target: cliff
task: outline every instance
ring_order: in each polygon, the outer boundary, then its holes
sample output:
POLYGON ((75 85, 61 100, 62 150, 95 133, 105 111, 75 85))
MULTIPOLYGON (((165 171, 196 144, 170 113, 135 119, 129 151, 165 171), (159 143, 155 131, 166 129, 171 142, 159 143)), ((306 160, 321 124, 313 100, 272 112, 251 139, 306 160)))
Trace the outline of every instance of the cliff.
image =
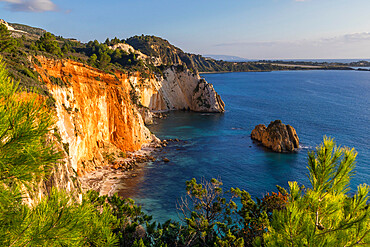
POLYGON ((55 101, 56 121, 64 148, 69 155, 72 168, 80 175, 106 165, 110 164, 112 155, 115 157, 124 156, 126 151, 137 151, 157 138, 152 135, 144 123, 143 116, 148 117, 152 111, 162 111, 186 109, 195 111, 218 112, 224 112, 224 104, 211 85, 197 75, 184 68, 180 70, 177 66, 172 66, 165 70, 163 78, 152 75, 144 77, 138 72, 133 73, 118 71, 108 73, 72 60, 47 58, 43 56, 37 56, 34 61, 34 67, 47 87, 55 101))
POLYGON ((34 91, 46 98, 48 106, 55 112, 55 130, 49 141, 56 142, 59 149, 64 150, 64 160, 58 164, 48 178, 40 182, 29 194, 30 200, 49 193, 52 186, 73 191, 77 196, 81 189, 80 180, 77 175, 81 176, 100 167, 121 167, 130 158, 134 158, 128 152, 137 151, 158 140, 145 125, 152 123, 152 112, 176 110, 188 110, 204 112, 224 112, 224 104, 212 86, 199 76, 196 69, 189 64, 182 51, 168 43, 164 43, 159 47, 152 46, 159 53, 141 52, 123 40, 116 39, 103 43, 92 41, 85 44, 73 39, 66 39, 47 34, 45 30, 24 25, 3 22, 9 30, 6 38, 17 44, 1 54, 7 64, 10 76, 16 81, 20 81, 20 87, 25 91, 34 91), (46 47, 57 47, 61 49, 46 49, 46 47), (21 33, 23 39, 15 40, 21 33))
POLYGON ((38 71, 49 90, 55 100, 55 106, 57 118, 57 124, 62 140, 65 145, 71 161, 72 167, 79 175, 105 164, 104 154, 110 151, 110 149, 115 147, 123 151, 134 151, 140 149, 143 144, 149 143, 152 139, 150 131, 145 127, 142 118, 130 99, 130 93, 129 78, 123 74, 119 78, 114 75, 104 73, 98 70, 73 61, 48 59, 44 57, 38 57, 41 66, 34 65, 37 71, 38 71))
MULTIPOLYGON (((200 112, 224 112, 224 103, 214 89, 212 85, 207 82, 198 75, 193 73, 181 66, 172 66, 164 71, 164 77, 149 80, 143 83, 137 83, 133 84, 140 98, 140 104, 148 108, 152 111, 185 110, 190 110, 200 112)), ((141 80, 134 80, 135 83, 141 80)))

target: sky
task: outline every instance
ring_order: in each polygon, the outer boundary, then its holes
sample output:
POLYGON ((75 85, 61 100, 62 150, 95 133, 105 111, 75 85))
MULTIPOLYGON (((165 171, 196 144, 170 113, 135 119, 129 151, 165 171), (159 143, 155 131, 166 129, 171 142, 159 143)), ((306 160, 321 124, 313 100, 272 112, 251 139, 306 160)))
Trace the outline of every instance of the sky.
POLYGON ((370 0, 184 0, 24 0, 0 0, 0 18, 11 23, 19 23, 42 28, 56 35, 60 35, 67 38, 76 38, 83 42, 96 39, 102 43, 107 37, 125 39, 134 35, 155 35, 163 38, 187 52, 199 54, 211 54, 236 56, 251 59, 370 59, 370 0))

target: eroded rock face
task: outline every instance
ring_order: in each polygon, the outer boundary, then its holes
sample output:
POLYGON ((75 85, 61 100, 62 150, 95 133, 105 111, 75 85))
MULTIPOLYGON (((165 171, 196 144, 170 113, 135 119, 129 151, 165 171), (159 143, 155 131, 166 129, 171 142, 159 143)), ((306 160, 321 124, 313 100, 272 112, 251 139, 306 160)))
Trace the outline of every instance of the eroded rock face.
POLYGON ((224 112, 224 109, 225 105, 221 98, 214 89, 212 84, 209 83, 202 79, 201 79, 197 86, 194 90, 194 94, 192 97, 192 110, 202 112, 224 112))
POLYGON ((62 141, 69 156, 73 169, 80 175, 93 170, 97 167, 108 165, 104 157, 118 150, 125 151, 138 151, 142 146, 151 143, 153 136, 144 124, 143 118, 136 107, 132 102, 132 93, 129 78, 126 74, 120 74, 112 75, 79 63, 67 60, 56 60, 38 57, 41 66, 35 66, 55 100, 56 112, 56 122, 62 141))
POLYGON ((186 110, 190 110, 200 112, 212 112, 219 113, 224 112, 225 105, 220 96, 216 92, 211 84, 207 82, 198 75, 193 73, 186 69, 178 69, 182 66, 172 66, 164 71, 164 77, 150 80, 147 80, 144 84, 139 81, 133 81, 133 85, 137 88, 137 92, 140 98, 140 102, 143 106, 147 107, 152 111, 186 110))
POLYGON ((126 73, 118 71, 114 73, 107 73, 92 67, 70 60, 52 59, 38 56, 34 65, 55 100, 56 122, 64 148, 68 154, 72 168, 80 175, 103 166, 108 165, 106 156, 115 153, 138 150, 157 139, 144 124, 152 124, 152 112, 158 111, 181 110, 185 109, 206 112, 224 112, 224 104, 212 85, 208 83, 197 74, 192 73, 188 70, 173 66, 166 70, 163 77, 151 75, 144 77, 138 72, 126 73))
POLYGON ((252 139, 260 141, 266 147, 271 149, 276 152, 291 152, 295 151, 295 149, 299 148, 299 139, 294 128, 292 126, 283 124, 280 120, 275 120, 268 125, 268 127, 262 124, 257 125, 250 135, 252 139))

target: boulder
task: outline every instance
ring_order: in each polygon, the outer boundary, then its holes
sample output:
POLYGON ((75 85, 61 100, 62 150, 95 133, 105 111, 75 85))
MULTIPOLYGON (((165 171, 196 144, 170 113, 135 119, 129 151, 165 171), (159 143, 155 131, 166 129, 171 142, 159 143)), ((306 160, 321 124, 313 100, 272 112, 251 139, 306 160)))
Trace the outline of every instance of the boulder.
POLYGON ((292 126, 283 124, 280 120, 275 120, 270 123, 267 127, 262 124, 257 125, 251 134, 251 138, 258 141, 262 142, 263 146, 273 150, 275 152, 291 152, 295 151, 295 149, 299 148, 299 139, 296 133, 296 131, 292 126))

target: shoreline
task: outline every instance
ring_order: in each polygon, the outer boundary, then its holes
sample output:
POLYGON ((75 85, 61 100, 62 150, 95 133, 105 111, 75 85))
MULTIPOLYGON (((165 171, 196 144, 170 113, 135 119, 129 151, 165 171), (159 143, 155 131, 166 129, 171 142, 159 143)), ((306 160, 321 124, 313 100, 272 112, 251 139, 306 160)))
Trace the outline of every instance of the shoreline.
POLYGON ((197 72, 200 74, 215 74, 228 73, 243 72, 254 72, 252 71, 216 71, 212 72, 197 72))
POLYGON ((93 171, 87 173, 83 176, 79 178, 81 185, 82 191, 94 190, 98 192, 100 196, 105 195, 111 196, 124 190, 129 186, 124 185, 131 182, 127 180, 136 179, 134 183, 138 181, 144 167, 150 162, 156 162, 161 161, 166 162, 164 156, 162 160, 159 154, 170 142, 179 142, 179 139, 171 140, 173 139, 165 140, 156 139, 144 146, 139 150, 132 152, 127 152, 129 157, 115 161, 130 165, 128 167, 124 167, 117 165, 113 165, 101 167, 93 171))
POLYGON ((85 174, 84 176, 80 177, 81 186, 83 191, 94 190, 98 192, 100 196, 105 195, 111 196, 117 192, 117 184, 119 184, 121 180, 126 179, 133 177, 136 177, 135 172, 137 170, 138 164, 142 163, 147 162, 156 148, 149 146, 140 148, 142 149, 132 152, 128 152, 129 157, 124 159, 125 164, 130 164, 130 168, 124 169, 120 167, 116 167, 113 165, 101 167, 95 170, 85 174))
POLYGON ((285 67, 287 69, 277 70, 265 70, 245 71, 223 71, 203 72, 199 72, 198 71, 199 75, 206 74, 216 74, 235 73, 239 73, 260 72, 264 72, 285 71, 370 71, 370 69, 362 68, 342 67, 321 67, 317 66, 317 67, 312 66, 290 65, 281 65, 281 67, 285 67), (288 69, 291 68, 293 69, 288 69))

